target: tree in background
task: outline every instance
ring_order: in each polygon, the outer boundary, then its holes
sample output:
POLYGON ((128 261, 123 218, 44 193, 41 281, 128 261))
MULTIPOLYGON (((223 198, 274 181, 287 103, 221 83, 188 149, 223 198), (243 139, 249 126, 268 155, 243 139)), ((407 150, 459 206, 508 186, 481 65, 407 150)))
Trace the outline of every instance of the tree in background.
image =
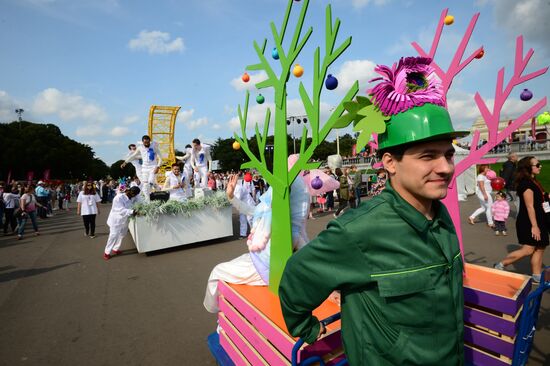
POLYGON ((116 179, 128 177, 132 177, 136 176, 135 168, 132 164, 128 164, 123 168, 121 168, 121 166, 124 161, 125 160, 118 160, 110 166, 110 174, 111 178, 116 179))
POLYGON ((5 180, 10 173, 12 178, 25 180, 29 171, 34 172, 34 179, 42 179, 45 171, 50 170, 49 177, 57 179, 86 179, 90 177, 97 179, 104 177, 109 173, 109 168, 103 161, 96 157, 91 147, 73 140, 62 134, 59 128, 53 124, 39 124, 25 121, 0 124, 0 145, 2 149, 0 156, 0 179, 5 180))

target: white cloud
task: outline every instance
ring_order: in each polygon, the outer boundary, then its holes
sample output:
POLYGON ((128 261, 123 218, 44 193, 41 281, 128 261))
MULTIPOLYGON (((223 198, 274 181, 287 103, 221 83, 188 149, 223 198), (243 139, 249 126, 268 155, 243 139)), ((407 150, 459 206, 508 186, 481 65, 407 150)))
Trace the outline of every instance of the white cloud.
POLYGON ((128 46, 131 50, 141 51, 142 50, 146 51, 150 54, 162 54, 174 52, 183 52, 185 48, 182 37, 178 37, 172 40, 170 33, 158 31, 154 31, 142 30, 137 37, 129 41, 128 46))
POLYGON ((118 136, 116 137, 128 135, 130 133, 130 129, 128 127, 124 127, 118 126, 116 127, 114 127, 110 132, 111 135, 114 136, 118 136))
POLYGON ((550 54, 550 45, 548 41, 550 37, 550 22, 547 20, 550 19, 550 5, 547 0, 490 0, 494 7, 493 11, 495 23, 501 28, 503 28, 515 36, 520 32, 524 35, 525 40, 536 42, 543 47, 545 54, 550 54))
POLYGON ((212 124, 212 129, 215 130, 219 130, 223 127, 219 124, 214 124, 213 126, 212 124))
POLYGON ((359 81, 360 91, 364 91, 368 86, 368 81, 379 75, 374 70, 376 64, 370 60, 353 60, 351 61, 346 61, 335 76, 338 80, 338 90, 342 93, 346 93, 355 81, 359 81))
POLYGON ((75 134, 79 137, 92 137, 101 135, 103 132, 102 128, 97 126, 98 125, 88 125, 77 128, 75 134))
POLYGON ((102 141, 94 140, 88 140, 90 141, 85 141, 81 143, 88 145, 92 147, 105 146, 116 145, 121 144, 121 141, 119 140, 100 140, 102 141))
POLYGON ((103 108, 92 101, 87 100, 83 97, 77 94, 65 93, 55 88, 48 88, 38 94, 33 103, 32 112, 37 115, 56 115, 63 121, 72 121, 76 120, 86 122, 103 122, 107 119, 107 115, 103 108))
POLYGON ((140 117, 136 115, 132 115, 134 116, 127 116, 123 119, 122 123, 126 125, 134 124, 140 120, 140 117))
POLYGON ((178 113, 177 118, 177 122, 180 123, 184 123, 184 124, 190 121, 194 113, 194 109, 189 109, 191 110, 180 110, 178 113))
POLYGON ((197 119, 186 123, 186 127, 187 126, 189 130, 194 130, 200 127, 204 126, 208 124, 208 118, 206 117, 202 117, 197 119))
POLYGON ((17 116, 14 109, 20 108, 18 102, 11 97, 7 92, 0 90, 0 121, 5 122, 17 120, 17 116))
POLYGON ((370 4, 371 3, 377 6, 382 6, 387 4, 388 2, 389 4, 389 0, 352 0, 352 4, 354 8, 362 8, 370 4))
POLYGON ((268 77, 266 72, 262 70, 258 73, 249 73, 250 79, 246 84, 242 79, 242 75, 239 76, 231 80, 230 84, 238 91, 247 90, 253 90, 256 88, 255 85, 260 82, 267 79, 268 77))

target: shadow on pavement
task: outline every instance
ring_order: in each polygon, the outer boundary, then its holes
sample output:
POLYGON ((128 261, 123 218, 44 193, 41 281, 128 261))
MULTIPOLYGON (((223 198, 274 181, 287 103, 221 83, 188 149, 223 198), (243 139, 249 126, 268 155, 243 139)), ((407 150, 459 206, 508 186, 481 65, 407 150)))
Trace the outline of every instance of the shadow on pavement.
MULTIPOLYGON (((42 268, 30 269, 17 270, 10 272, 0 274, 0 282, 6 282, 19 279, 38 275, 65 267, 71 265, 76 264, 81 262, 73 262, 65 264, 42 268)), ((6 266, 9 267, 11 266, 6 266)))

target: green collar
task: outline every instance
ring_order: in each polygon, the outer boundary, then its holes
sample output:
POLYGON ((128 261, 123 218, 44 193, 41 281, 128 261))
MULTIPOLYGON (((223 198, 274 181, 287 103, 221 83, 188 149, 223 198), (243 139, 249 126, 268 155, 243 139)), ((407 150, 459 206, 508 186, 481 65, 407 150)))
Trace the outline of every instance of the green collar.
POLYGON ((389 178, 386 183, 385 188, 380 195, 386 202, 390 203, 400 217, 417 231, 421 233, 425 233, 431 228, 435 228, 438 226, 445 227, 454 231, 450 217, 440 201, 436 200, 433 202, 435 215, 433 220, 429 220, 419 211, 399 195, 392 187, 389 178))

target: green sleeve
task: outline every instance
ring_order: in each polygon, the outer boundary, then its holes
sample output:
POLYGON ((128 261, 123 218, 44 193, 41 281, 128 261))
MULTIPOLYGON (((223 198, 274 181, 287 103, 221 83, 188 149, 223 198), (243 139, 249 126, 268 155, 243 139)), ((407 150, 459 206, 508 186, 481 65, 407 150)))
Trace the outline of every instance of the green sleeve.
POLYGON ((336 220, 330 222, 326 230, 290 258, 285 267, 279 289, 279 294, 283 315, 288 329, 292 336, 303 338, 308 344, 315 341, 319 331, 319 320, 311 313, 335 290, 346 290, 365 283, 369 277, 366 273, 365 259, 357 244, 353 234, 336 220))

